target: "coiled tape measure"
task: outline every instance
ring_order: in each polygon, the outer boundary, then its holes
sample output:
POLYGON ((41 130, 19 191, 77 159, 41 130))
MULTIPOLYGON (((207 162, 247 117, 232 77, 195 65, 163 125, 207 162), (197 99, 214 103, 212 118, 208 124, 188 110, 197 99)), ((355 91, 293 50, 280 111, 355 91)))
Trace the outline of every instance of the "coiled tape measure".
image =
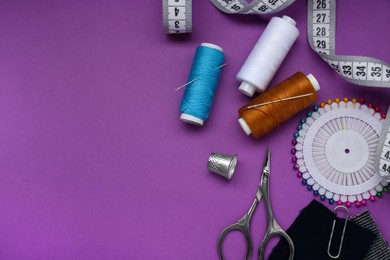
POLYGON ((308 35, 310 44, 313 50, 317 52, 320 57, 326 61, 334 70, 346 80, 354 84, 358 85, 376 87, 390 87, 390 65, 382 60, 374 58, 362 56, 350 56, 336 55, 335 51, 336 43, 335 45, 336 17, 336 0, 308 0, 308 35))

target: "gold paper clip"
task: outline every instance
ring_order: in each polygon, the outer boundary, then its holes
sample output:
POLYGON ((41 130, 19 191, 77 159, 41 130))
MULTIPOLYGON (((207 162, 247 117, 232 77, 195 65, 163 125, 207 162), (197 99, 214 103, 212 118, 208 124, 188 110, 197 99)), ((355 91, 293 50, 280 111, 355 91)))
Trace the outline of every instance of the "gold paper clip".
POLYGON ((329 257, 336 259, 340 257, 343 243, 344 237, 348 219, 349 217, 349 212, 348 208, 342 205, 341 205, 334 207, 334 212, 336 215, 337 217, 337 209, 341 208, 345 210, 346 212, 346 216, 342 234, 341 237, 340 244, 337 255, 332 255, 330 251, 331 246, 333 238, 334 228, 335 230, 336 219, 334 219, 331 232, 330 237, 328 244, 328 250, 327 252, 329 257))

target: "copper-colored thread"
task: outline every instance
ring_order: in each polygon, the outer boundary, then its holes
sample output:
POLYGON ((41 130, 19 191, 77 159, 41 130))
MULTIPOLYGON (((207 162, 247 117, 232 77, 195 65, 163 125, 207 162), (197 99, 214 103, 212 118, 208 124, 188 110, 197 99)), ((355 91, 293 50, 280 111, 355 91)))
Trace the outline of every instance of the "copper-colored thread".
POLYGON ((280 124, 306 108, 317 99, 317 94, 308 78, 302 72, 297 72, 297 73, 257 97, 249 103, 239 109, 239 114, 241 118, 243 118, 251 130, 253 137, 258 138, 266 133, 279 126, 280 124), (312 94, 301 98, 282 101, 284 102, 273 103, 248 109, 249 106, 257 105, 272 101, 284 99, 310 93, 312 94))

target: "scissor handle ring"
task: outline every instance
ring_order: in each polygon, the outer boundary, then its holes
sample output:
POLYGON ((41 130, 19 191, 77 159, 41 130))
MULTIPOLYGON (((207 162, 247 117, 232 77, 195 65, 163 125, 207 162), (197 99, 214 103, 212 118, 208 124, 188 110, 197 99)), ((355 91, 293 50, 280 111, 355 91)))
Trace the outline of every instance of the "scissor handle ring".
POLYGON ((229 233, 234 230, 237 230, 243 234, 245 238, 247 246, 247 248, 245 260, 250 260, 252 255, 253 247, 251 237, 248 229, 245 225, 238 223, 234 223, 223 230, 219 237, 218 242, 218 254, 220 259, 223 260, 225 259, 222 249, 222 245, 224 240, 228 233, 229 233))
POLYGON ((264 255, 266 246, 271 237, 278 236, 279 236, 285 239, 286 240, 289 247, 290 254, 288 259, 291 260, 293 260, 295 251, 294 244, 292 240, 284 230, 280 229, 279 230, 275 230, 271 232, 267 232, 267 233, 262 242, 259 248, 258 255, 258 259, 260 260, 264 260, 264 255))

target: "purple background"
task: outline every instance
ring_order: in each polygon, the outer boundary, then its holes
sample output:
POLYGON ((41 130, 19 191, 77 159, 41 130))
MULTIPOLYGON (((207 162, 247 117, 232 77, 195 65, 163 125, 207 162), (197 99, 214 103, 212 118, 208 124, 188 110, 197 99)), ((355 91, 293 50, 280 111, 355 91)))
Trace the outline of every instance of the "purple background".
MULTIPOLYGON (((259 173, 267 146, 272 147, 271 198, 274 212, 279 223, 285 230, 293 222, 299 211, 314 198, 300 183, 292 169, 290 150, 292 135, 304 111, 269 134, 257 140, 245 135, 237 123, 237 109, 251 100, 239 92, 235 76, 271 17, 223 14, 207 0, 196 0, 193 4, 193 34, 167 36, 162 29, 161 1, 97 0, 35 0, 1 0, 0 8, 0 259, 217 259, 216 242, 221 230, 246 212, 254 197, 259 179, 259 173), (196 47, 203 42, 209 42, 223 46, 228 65, 224 67, 210 118, 202 128, 180 122, 178 108, 183 93, 173 90, 186 82, 196 47), (239 162, 234 177, 230 182, 207 171, 207 158, 211 152, 237 153, 239 162)), ((343 80, 309 48, 306 31, 307 1, 299 0, 277 15, 287 14, 296 20, 301 34, 287 58, 275 77, 271 86, 299 71, 313 73, 321 84, 318 103, 336 97, 363 97, 385 109, 389 103, 389 89, 357 87, 343 80)), ((390 4, 389 0, 371 1, 338 1, 337 34, 337 54, 366 55, 390 61, 388 24, 390 4)), ((351 208, 353 215, 366 209, 370 211, 386 239, 390 239, 389 211, 390 196, 386 193, 383 198, 362 208, 351 208)), ((260 203, 252 222, 252 235, 256 252, 265 230, 265 206, 260 203)), ((244 253, 242 236, 233 234, 226 239, 225 250, 230 259, 239 259, 244 253)))

